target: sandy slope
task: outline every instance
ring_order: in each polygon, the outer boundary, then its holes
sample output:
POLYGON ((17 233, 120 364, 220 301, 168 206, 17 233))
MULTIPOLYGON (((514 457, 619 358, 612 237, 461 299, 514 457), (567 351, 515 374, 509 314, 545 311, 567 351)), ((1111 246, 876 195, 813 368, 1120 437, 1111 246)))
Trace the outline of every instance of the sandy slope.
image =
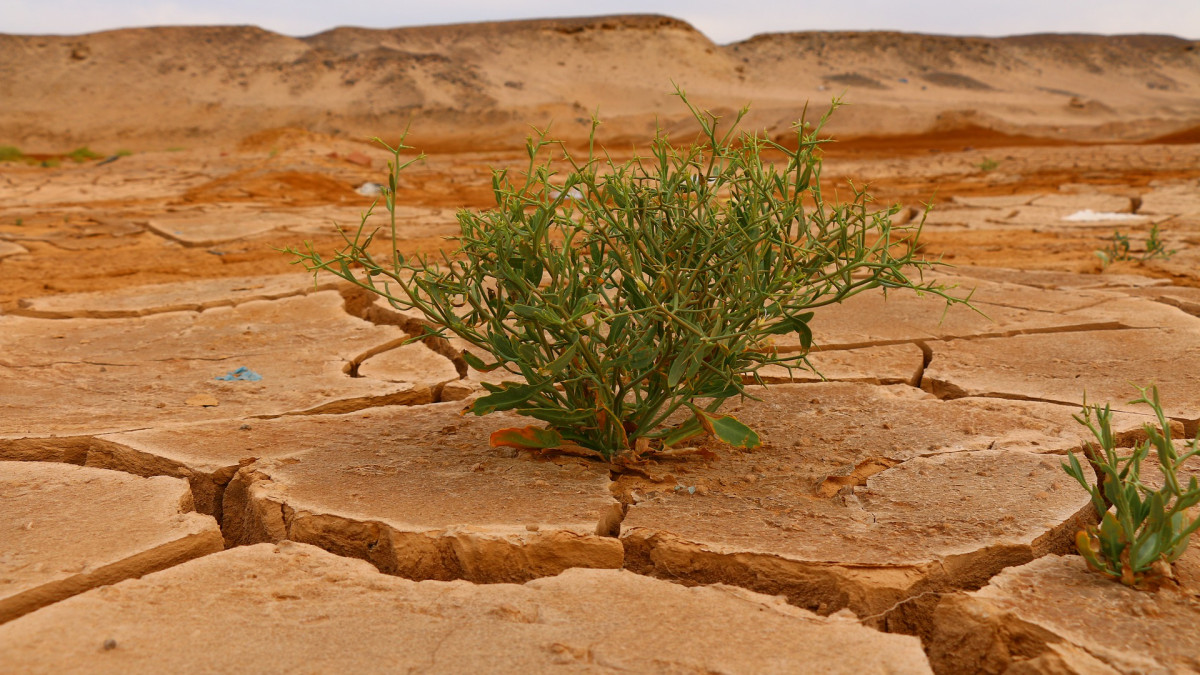
POLYGON ((432 150, 505 149, 520 145, 529 125, 554 121, 556 134, 581 139, 591 111, 601 110, 607 142, 646 137, 658 116, 669 129, 684 117, 684 109, 666 95, 675 80, 703 106, 730 110, 753 100, 752 123, 782 136, 809 100, 820 111, 842 90, 852 104, 835 118, 833 131, 841 137, 987 129, 1004 133, 1077 140, 1141 140, 1182 131, 1184 141, 1200 124, 1200 43, 1164 36, 1037 35, 995 39, 884 33, 803 33, 763 35, 720 47, 685 22, 661 16, 622 16, 378 30, 339 28, 306 38, 292 38, 253 27, 204 27, 129 29, 79 36, 0 36, 0 144, 15 144, 27 152, 57 152, 85 144, 104 149, 147 150, 233 140, 263 129, 291 126, 348 136, 394 135, 412 121, 415 141, 432 150))

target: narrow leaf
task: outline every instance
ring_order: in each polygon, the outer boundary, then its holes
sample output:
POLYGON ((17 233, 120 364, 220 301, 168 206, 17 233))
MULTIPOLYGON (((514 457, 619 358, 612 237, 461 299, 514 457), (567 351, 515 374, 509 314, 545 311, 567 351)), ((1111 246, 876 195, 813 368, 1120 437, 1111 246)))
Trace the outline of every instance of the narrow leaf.
POLYGON ((575 354, 578 342, 569 346, 562 355, 557 358, 540 369, 544 374, 553 376, 558 374, 568 367, 575 354))
POLYGON ((665 447, 670 447, 699 435, 705 433, 704 429, 696 418, 692 418, 686 422, 674 428, 659 436, 665 447))
POLYGON ((498 360, 496 363, 486 364, 476 356, 467 350, 461 350, 462 357, 471 368, 479 372, 489 372, 501 368, 501 364, 498 360))
POLYGON ((463 414, 470 412, 482 416, 493 412, 509 410, 520 407, 542 391, 550 383, 548 381, 533 385, 513 383, 509 382, 501 384, 493 393, 476 399, 464 409, 463 414))
POLYGON ((758 434, 748 427, 731 416, 710 413, 696 409, 696 418, 706 431, 722 441, 736 447, 753 448, 761 444, 758 434))
POLYGON ((677 357, 669 369, 667 380, 667 385, 672 388, 676 387, 687 370, 689 363, 694 359, 694 352, 688 351, 683 351, 677 357))

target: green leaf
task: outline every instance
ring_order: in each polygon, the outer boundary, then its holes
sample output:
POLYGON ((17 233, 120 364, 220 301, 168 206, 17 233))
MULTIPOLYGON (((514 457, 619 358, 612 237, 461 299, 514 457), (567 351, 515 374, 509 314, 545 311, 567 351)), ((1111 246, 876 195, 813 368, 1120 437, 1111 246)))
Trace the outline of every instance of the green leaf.
POLYGON ((535 258, 528 258, 524 260, 523 269, 525 280, 532 286, 537 287, 540 283, 543 277, 544 265, 535 258))
POLYGON ((564 439, 557 431, 533 426, 528 426, 520 428, 508 428, 497 430, 490 435, 490 447, 500 447, 504 446, 531 449, 548 449, 560 447, 564 444, 564 439))
POLYGON ((731 416, 715 414, 698 409, 693 409, 697 420, 706 432, 724 442, 736 447, 751 448, 758 447, 762 443, 757 433, 731 416))
POLYGON ((1096 550, 1092 547, 1092 543, 1090 538, 1086 532, 1081 530, 1076 534, 1076 547, 1081 556, 1083 556, 1091 568, 1097 571, 1113 576, 1120 576, 1118 575, 1113 575, 1110 567, 1101 559, 1096 550))
POLYGON ((586 410, 582 409, 572 410, 566 410, 555 408, 538 408, 529 410, 518 410, 518 412, 548 423, 556 427, 564 428, 584 425, 595 426, 597 414, 596 410, 586 410))
POLYGON ((1160 531, 1148 532, 1134 547, 1130 556, 1134 571, 1142 571, 1146 569, 1164 552, 1160 547, 1163 543, 1160 531))
POLYGON ((696 418, 692 418, 677 427, 654 434, 649 434, 650 437, 661 439, 665 447, 671 447, 696 436, 705 433, 705 429, 696 418))
POLYGON ((695 396, 702 398, 727 399, 736 396, 742 392, 744 387, 740 379, 722 380, 714 376, 708 378, 695 391, 695 396))
POLYGON ((629 324, 630 318, 627 314, 615 317, 611 322, 610 331, 610 335, 619 335, 623 334, 629 324))
POLYGON ((547 309, 530 306, 529 305, 517 304, 512 307, 513 312, 522 318, 540 322, 545 325, 552 326, 559 326, 563 323, 561 319, 547 309))
POLYGON ((667 386, 672 388, 676 387, 688 369, 690 364, 695 358, 695 352, 689 351, 685 351, 680 353, 670 367, 667 378, 667 386))
POLYGON ((809 312, 804 314, 793 316, 785 316, 782 320, 766 329, 763 333, 767 335, 785 334, 798 331, 807 330, 807 324, 813 317, 815 313, 809 312))
POLYGON ((490 394, 476 399, 463 410, 464 414, 468 412, 481 416, 494 412, 510 410, 521 407, 549 386, 549 381, 536 384, 522 384, 507 382, 496 387, 496 391, 490 394))
POLYGON ((492 364, 486 364, 476 356, 467 350, 462 350, 461 353, 463 359, 471 368, 479 372, 490 372, 501 367, 501 363, 498 361, 492 364))
POLYGON ((1106 512, 1103 516, 1099 530, 1100 552, 1104 558, 1115 563, 1120 560, 1121 554, 1125 547, 1125 540, 1119 522, 1112 512, 1106 512))
POLYGON ((553 376, 558 374, 568 367, 574 358, 578 343, 573 343, 565 350, 562 355, 541 368, 540 371, 544 374, 553 376))
POLYGON ((520 357, 519 353, 508 336, 502 333, 496 332, 488 336, 488 341, 492 347, 491 351, 493 354, 506 361, 517 361, 520 357))
POLYGON ((814 314, 810 312, 799 316, 787 316, 780 321, 770 326, 763 333, 769 335, 796 333, 803 349, 810 349, 812 344, 812 331, 807 324, 814 314))
POLYGON ((654 364, 657 353, 652 347, 638 347, 630 352, 628 365, 630 369, 636 372, 644 371, 649 368, 654 364))

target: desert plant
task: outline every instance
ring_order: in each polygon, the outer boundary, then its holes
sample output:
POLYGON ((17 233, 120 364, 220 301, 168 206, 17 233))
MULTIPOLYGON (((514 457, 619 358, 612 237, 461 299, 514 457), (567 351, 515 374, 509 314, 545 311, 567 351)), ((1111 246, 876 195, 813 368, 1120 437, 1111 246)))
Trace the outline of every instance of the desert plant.
POLYGON ((20 149, 14 146, 0 145, 0 161, 17 161, 25 159, 25 156, 20 149))
POLYGON ((1132 254, 1130 238, 1116 230, 1104 249, 1095 252, 1096 256, 1100 258, 1102 266, 1106 267, 1114 262, 1121 261, 1132 261, 1143 262, 1157 258, 1168 259, 1175 254, 1176 250, 1167 250, 1164 242, 1159 238, 1160 234, 1157 224, 1153 224, 1145 244, 1145 252, 1139 255, 1132 254))
POLYGON ((1155 258, 1168 259, 1177 252, 1174 250, 1167 250, 1164 242, 1159 239, 1159 233, 1158 224, 1153 224, 1147 238, 1145 246, 1146 251, 1141 258, 1142 261, 1150 260, 1155 258))
POLYGON ((1170 575, 1169 564, 1178 559, 1189 544, 1190 537, 1200 526, 1200 519, 1193 518, 1188 510, 1200 502, 1200 488, 1194 475, 1184 489, 1178 473, 1186 461, 1200 453, 1200 434, 1186 445, 1183 454, 1178 453, 1173 442, 1171 428, 1160 404, 1157 386, 1148 389, 1140 388, 1141 397, 1131 402, 1148 404, 1157 418, 1158 427, 1148 423, 1142 426, 1148 439, 1137 442, 1128 456, 1119 455, 1111 426, 1111 411, 1109 405, 1086 407, 1074 418, 1093 432, 1097 442, 1085 444, 1085 451, 1096 477, 1096 485, 1090 482, 1074 453, 1069 453, 1069 461, 1061 466, 1087 490, 1100 520, 1099 527, 1091 526, 1076 535, 1076 548, 1093 570, 1129 586, 1139 586, 1149 577, 1170 575), (1152 448, 1156 452, 1163 481, 1162 487, 1153 490, 1142 482, 1142 465, 1152 448))
MULTIPOLYGON (((852 202, 831 206, 822 199, 818 135, 821 125, 796 124, 796 150, 736 129, 747 109, 726 129, 718 130, 718 117, 694 107, 676 91, 702 129, 697 142, 677 149, 661 130, 652 141, 649 155, 621 163, 595 150, 597 121, 593 120, 587 157, 581 160, 543 131, 529 137, 525 172, 495 171, 491 180, 497 207, 483 212, 459 211, 458 250, 435 261, 393 252, 380 261, 368 249, 377 231, 366 232, 369 210, 355 232, 344 232, 345 247, 326 260, 308 244, 304 252, 289 249, 314 275, 324 269, 385 297, 395 308, 420 310, 444 334, 450 332, 491 357, 489 363, 467 351, 462 357, 477 371, 503 369, 521 376, 525 383, 485 384, 487 391, 463 411, 480 415, 509 409, 547 424, 495 432, 491 443, 525 448, 584 447, 605 456, 674 446, 706 433, 740 447, 758 446, 759 435, 733 418, 716 412, 726 399, 746 394, 745 386, 763 365, 806 366, 805 353, 780 354, 771 345, 772 336, 795 332, 803 349, 810 348, 812 311, 873 287, 918 289, 950 298, 944 287, 919 280, 919 273, 933 264, 915 256, 915 242, 921 223, 893 228, 890 218, 897 210, 871 212, 867 193, 854 188, 852 202), (766 153, 780 153, 778 165, 763 160, 766 153)), ((382 194, 395 242, 397 174, 415 160, 402 161, 403 139, 391 151, 388 180, 382 194)))
POLYGON ((986 157, 984 157, 983 161, 977 166, 981 172, 989 172, 999 168, 999 161, 986 157))
POLYGON ((102 155, 96 153, 85 146, 76 149, 65 155, 65 157, 77 163, 80 163, 89 160, 93 160, 102 158, 102 155))

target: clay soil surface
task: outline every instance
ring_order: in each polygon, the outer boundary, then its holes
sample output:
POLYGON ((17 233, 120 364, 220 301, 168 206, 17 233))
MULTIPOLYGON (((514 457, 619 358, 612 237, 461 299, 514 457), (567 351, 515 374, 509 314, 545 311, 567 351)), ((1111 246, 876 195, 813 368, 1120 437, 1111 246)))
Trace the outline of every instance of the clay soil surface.
POLYGON ((1200 112, 1200 57, 1194 43, 1165 37, 1033 36, 992 40, 882 34, 775 34, 724 47, 667 17, 612 18, 385 31, 342 29, 298 40, 250 28, 145 29, 72 37, 0 36, 0 90, 21 93, 0 112, 0 141, 26 153, 0 166, 0 669, 27 672, 180 672, 240 669, 498 671, 781 672, 1200 672, 1200 559, 1195 546, 1175 567, 1176 580, 1151 593, 1101 581, 1073 554, 1072 537, 1096 515, 1059 463, 1089 437, 1072 418, 1084 401, 1112 401, 1119 440, 1131 445, 1147 418, 1131 385, 1157 384, 1178 433, 1196 434, 1200 421, 1200 112), (523 167, 523 123, 553 120, 567 141, 577 145, 596 104, 612 113, 600 136, 617 157, 630 157, 658 121, 683 139, 693 132, 664 91, 673 77, 715 110, 760 103, 747 122, 786 142, 788 120, 840 90, 852 104, 829 128, 823 179, 828 196, 862 185, 907 223, 924 219, 923 254, 950 264, 930 273, 973 295, 978 313, 905 294, 864 295, 816 314, 814 363, 824 375, 776 372, 755 399, 726 405, 763 434, 764 446, 748 453, 713 444, 700 453, 623 466, 488 448, 490 431, 521 423, 515 416, 463 417, 457 413, 488 376, 468 371, 453 342, 411 342, 421 323, 327 276, 305 275, 281 249, 305 244, 332 253, 371 205, 370 184, 386 181, 387 153, 364 139, 415 124, 412 141, 430 154, 399 177, 397 235, 375 243, 411 255, 447 249, 457 210, 490 207, 491 170, 523 167), (1102 265, 1097 255, 1120 229, 1139 258, 1154 227, 1171 255, 1102 265), (530 66, 534 47, 562 57, 530 66), (99 152, 92 158, 67 154, 84 144, 99 152))

